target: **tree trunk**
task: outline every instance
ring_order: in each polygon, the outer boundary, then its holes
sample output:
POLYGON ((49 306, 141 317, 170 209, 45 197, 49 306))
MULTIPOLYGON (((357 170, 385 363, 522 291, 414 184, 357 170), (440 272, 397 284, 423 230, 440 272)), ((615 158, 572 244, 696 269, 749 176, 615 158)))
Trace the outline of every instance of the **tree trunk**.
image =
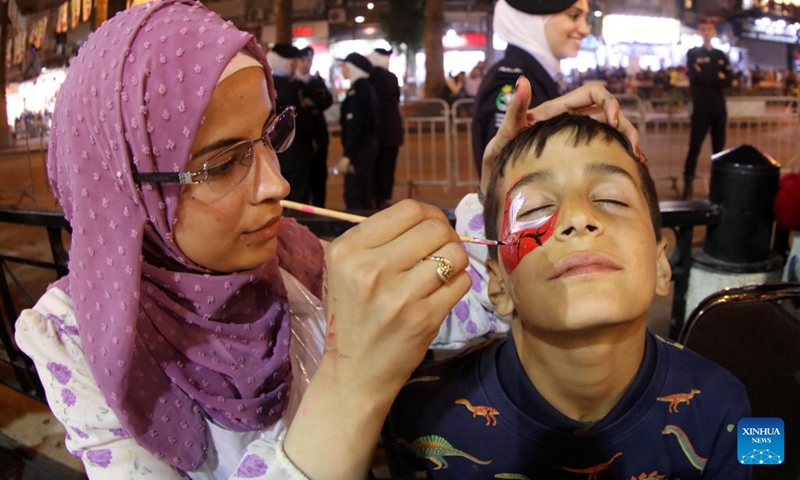
POLYGON ((441 93, 445 86, 445 77, 443 63, 443 49, 442 40, 444 24, 443 5, 443 0, 425 0, 425 23, 423 44, 426 55, 426 74, 424 94, 425 98, 441 98, 441 93))
POLYGON ((275 0, 275 11, 276 37, 276 43, 292 43, 292 38, 293 10, 292 0, 275 0))
POLYGON ((6 88, 6 56, 8 37, 8 32, 10 25, 8 14, 8 2, 3 0, 0 4, 0 98, 0 148, 4 148, 9 146, 9 129, 7 111, 6 88))

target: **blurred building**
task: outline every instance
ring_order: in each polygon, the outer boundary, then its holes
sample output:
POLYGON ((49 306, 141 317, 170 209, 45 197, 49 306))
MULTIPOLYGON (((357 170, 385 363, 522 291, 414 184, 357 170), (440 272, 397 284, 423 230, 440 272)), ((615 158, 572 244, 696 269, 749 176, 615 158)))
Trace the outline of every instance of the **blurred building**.
MULTIPOLYGON (((799 71, 800 51, 797 46, 800 15, 800 0, 589 0, 592 34, 584 41, 578 58, 564 61, 562 66, 567 72, 573 69, 581 71, 599 67, 622 67, 631 72, 647 69, 655 70, 684 64, 686 50, 701 43, 696 28, 698 17, 715 16, 721 20, 718 47, 727 52, 736 67, 799 71)), ((9 25, 5 56, 9 102, 9 121, 13 121, 22 111, 50 110, 66 68, 87 36, 105 20, 120 11, 145 0, 7 0, 9 25)), ((391 17, 388 0, 293 0, 293 42, 299 47, 312 46, 316 53, 314 68, 335 88, 346 88, 338 74, 335 61, 351 52, 368 53, 378 47, 389 48, 383 26, 391 17)), ((470 71, 479 60, 491 64, 504 55, 505 44, 492 30, 493 0, 444 0, 444 72, 451 75, 470 71)), ((208 7, 256 36, 266 49, 275 39, 275 0, 204 0, 208 7)), ((389 68, 409 87, 425 82, 425 52, 419 51, 412 56, 406 45, 391 45, 395 48, 389 68)))

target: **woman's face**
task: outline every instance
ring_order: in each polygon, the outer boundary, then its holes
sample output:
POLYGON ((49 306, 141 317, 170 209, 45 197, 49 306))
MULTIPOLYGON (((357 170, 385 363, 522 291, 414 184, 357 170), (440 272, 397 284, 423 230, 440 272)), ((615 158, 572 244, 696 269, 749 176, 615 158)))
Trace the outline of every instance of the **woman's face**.
MULTIPOLYGON (((253 268, 263 263, 275 255, 282 211, 279 201, 289 193, 289 186, 280 173, 276 152, 256 141, 253 163, 245 180, 229 193, 222 195, 212 192, 206 183, 185 186, 179 197, 174 238, 181 251, 192 261, 214 271, 229 273, 253 268)), ((224 80, 214 90, 192 148, 193 157, 184 171, 198 171, 214 152, 239 141, 259 138, 267 121, 274 115, 263 69, 250 67, 240 70, 224 80), (196 155, 200 150, 211 146, 219 146, 203 156, 196 155)))
POLYGON ((591 33, 587 20, 589 11, 588 0, 578 0, 569 8, 561 12, 552 15, 545 25, 545 34, 552 52, 556 58, 560 60, 577 56, 580 44, 583 39, 591 33))

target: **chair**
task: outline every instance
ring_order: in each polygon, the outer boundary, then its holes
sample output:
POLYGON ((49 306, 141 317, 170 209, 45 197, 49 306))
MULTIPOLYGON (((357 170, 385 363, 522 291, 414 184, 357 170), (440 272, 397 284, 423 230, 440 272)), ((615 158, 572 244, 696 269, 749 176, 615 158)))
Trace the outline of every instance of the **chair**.
POLYGON ((688 348, 710 359, 736 375, 745 386, 750 400, 753 417, 780 417, 785 423, 785 462, 780 466, 753 467, 753 480, 800 480, 800 283, 781 283, 726 289, 709 296, 698 305, 689 317, 677 340, 688 348))

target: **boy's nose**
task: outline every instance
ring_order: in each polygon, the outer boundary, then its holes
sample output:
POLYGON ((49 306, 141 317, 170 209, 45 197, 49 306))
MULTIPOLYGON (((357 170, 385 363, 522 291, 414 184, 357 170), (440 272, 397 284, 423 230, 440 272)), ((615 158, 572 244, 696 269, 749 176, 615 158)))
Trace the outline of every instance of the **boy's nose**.
POLYGON ((572 197, 574 198, 567 198, 562 202, 555 231, 555 235, 562 240, 566 240, 570 238, 583 236, 589 234, 597 234, 602 232, 602 226, 598 217, 594 211, 594 206, 589 199, 572 197))

